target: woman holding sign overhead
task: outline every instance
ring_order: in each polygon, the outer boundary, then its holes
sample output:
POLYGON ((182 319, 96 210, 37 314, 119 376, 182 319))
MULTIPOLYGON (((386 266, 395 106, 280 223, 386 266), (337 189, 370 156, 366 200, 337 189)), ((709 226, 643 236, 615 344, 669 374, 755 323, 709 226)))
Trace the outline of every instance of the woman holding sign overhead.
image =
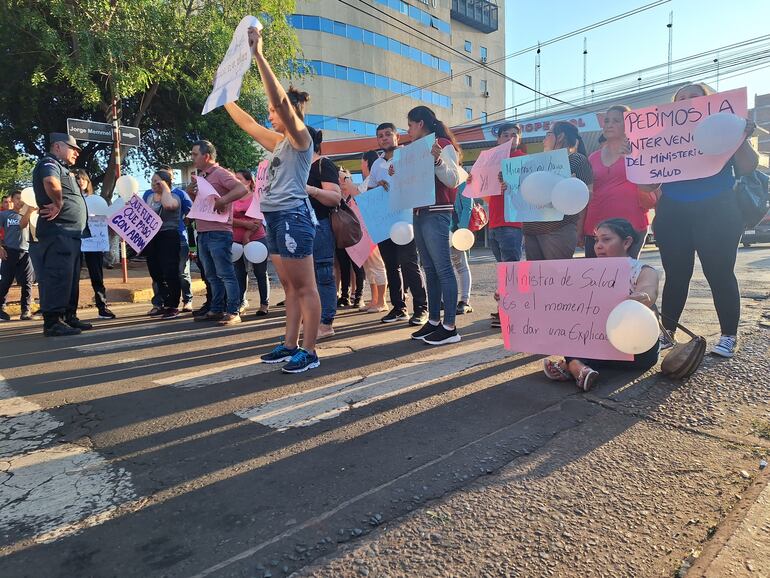
POLYGON ((180 233, 179 229, 181 206, 179 197, 172 193, 172 174, 164 170, 158 170, 153 176, 151 182, 152 193, 146 197, 146 203, 160 216, 162 223, 159 231, 148 244, 144 251, 149 272, 153 281, 158 286, 163 304, 161 319, 168 320, 179 317, 179 304, 181 297, 181 282, 179 273, 180 257, 180 233))
POLYGON ((313 142, 304 122, 303 108, 309 99, 307 94, 291 89, 287 93, 280 84, 263 53, 263 41, 261 31, 253 27, 248 32, 250 45, 260 73, 269 104, 269 120, 273 129, 264 128, 234 102, 225 104, 225 108, 236 123, 262 146, 273 154, 269 169, 269 181, 260 201, 260 207, 265 216, 267 227, 267 243, 273 262, 286 294, 286 330, 284 342, 260 358, 266 363, 286 363, 281 371, 288 373, 299 373, 321 365, 315 350, 321 314, 319 294, 316 285, 313 258, 313 245, 317 221, 308 200, 306 185, 313 156, 313 142), (303 349, 298 344, 301 324, 303 328, 303 349))
MULTIPOLYGON (((412 140, 417 140, 433 133, 436 139, 431 152, 434 159, 435 202, 431 205, 414 209, 414 235, 421 263, 425 273, 428 299, 428 321, 419 330, 412 334, 412 339, 421 340, 430 345, 440 345, 459 342, 461 338, 455 327, 455 319, 458 300, 458 286, 451 260, 450 247, 450 230, 455 199, 460 181, 459 160, 462 152, 453 133, 428 107, 418 106, 408 112, 408 133, 412 140), (442 302, 444 306, 444 318, 441 322, 441 306, 442 302)), ((391 167, 392 175, 398 169, 391 167)))
MULTIPOLYGON (((565 215, 561 221, 524 223, 523 227, 525 251, 527 260, 571 259, 577 246, 578 230, 581 226, 584 211, 575 215, 565 215)), ((544 151, 567 149, 569 154, 570 171, 573 176, 583 181, 591 191, 593 180, 593 172, 586 156, 585 146, 576 126, 566 121, 557 121, 551 125, 551 129, 547 133, 543 143, 544 151)))
MULTIPOLYGON (((740 294, 734 271, 738 245, 743 232, 744 224, 733 187, 737 176, 747 175, 756 169, 758 157, 747 140, 755 128, 754 122, 747 121, 743 142, 721 171, 710 177, 646 187, 650 189, 660 189, 662 194, 657 206, 653 226, 665 274, 662 303, 663 324, 672 334, 685 307, 694 266, 696 251, 711 290, 721 329, 721 338, 711 353, 725 357, 732 357, 737 349, 737 333, 740 316, 740 294)), ((705 84, 691 84, 680 88, 673 97, 674 102, 713 94, 713 90, 705 84)))
MULTIPOLYGON (((659 283, 659 275, 656 270, 633 257, 630 252, 636 241, 637 233, 631 223, 624 219, 609 219, 598 224, 594 232, 596 256, 600 258, 609 257, 629 257, 631 264, 630 293, 628 299, 637 301, 648 307, 652 308, 657 300, 659 283)), ((645 372, 657 363, 659 352, 659 347, 657 342, 648 351, 634 356, 633 361, 617 361, 582 359, 568 357, 557 362, 550 359, 544 359, 544 373, 550 379, 556 381, 575 381, 578 388, 584 391, 589 391, 599 377, 598 368, 645 372)))

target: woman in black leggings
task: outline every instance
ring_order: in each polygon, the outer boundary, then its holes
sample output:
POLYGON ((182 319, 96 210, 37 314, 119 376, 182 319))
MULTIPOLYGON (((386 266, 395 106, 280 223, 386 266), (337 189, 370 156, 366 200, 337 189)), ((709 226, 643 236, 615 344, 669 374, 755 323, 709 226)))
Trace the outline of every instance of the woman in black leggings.
MULTIPOLYGON (((710 288, 721 329, 721 338, 711 352, 724 357, 732 357, 737 349, 737 332, 740 316, 740 294, 734 271, 738 245, 744 228, 741 214, 733 188, 737 177, 751 173, 757 167, 758 157, 748 142, 744 141, 722 170, 713 176, 694 180, 666 183, 660 187, 661 197, 657 205, 653 226, 665 274, 665 282, 662 297, 663 325, 672 333, 685 307, 694 266, 694 260, 697 253, 710 288)), ((705 84, 691 84, 680 88, 674 96, 674 102, 712 94, 713 90, 705 84)), ((748 120, 745 137, 750 136, 756 126, 748 120)))

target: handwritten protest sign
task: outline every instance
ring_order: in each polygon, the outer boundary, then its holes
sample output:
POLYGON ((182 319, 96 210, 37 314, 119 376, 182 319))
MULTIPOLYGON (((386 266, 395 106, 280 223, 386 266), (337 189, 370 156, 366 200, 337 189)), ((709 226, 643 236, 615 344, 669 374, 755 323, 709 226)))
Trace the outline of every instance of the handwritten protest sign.
POLYGON ((394 211, 389 208, 389 192, 382 187, 376 187, 358 195, 355 199, 362 216, 368 232, 373 242, 378 243, 390 237, 390 230, 393 224, 400 221, 404 221, 411 224, 413 219, 412 209, 394 211))
POLYGON ((366 228, 364 220, 359 208, 354 200, 349 203, 350 208, 359 220, 362 230, 362 239, 356 244, 345 249, 351 259, 358 267, 362 267, 376 245, 374 243, 366 228))
POLYGON ((630 290, 631 264, 628 258, 597 258, 593 259, 530 261, 498 264, 498 289, 500 297, 500 317, 505 347, 513 351, 594 359, 631 360, 632 356, 619 352, 609 342, 605 334, 607 317, 615 306, 628 297, 630 290))
POLYGON ((502 164, 504 160, 508 159, 511 146, 509 141, 493 148, 481 152, 473 166, 470 173, 472 177, 471 181, 465 189, 463 193, 466 197, 473 198, 480 198, 499 195, 501 194, 501 189, 499 181, 499 174, 502 168, 502 164))
POLYGON ((198 190, 197 195, 187 216, 189 218, 224 223, 229 221, 229 212, 221 213, 217 212, 214 206, 215 200, 221 197, 209 182, 205 178, 199 177, 195 177, 198 190))
POLYGON ((139 254, 159 231, 162 224, 160 216, 153 211, 151 207, 137 195, 133 195, 119 210, 110 216, 108 224, 120 237, 139 254))
POLYGON ((88 217, 88 226, 92 237, 81 239, 81 252, 109 252, 108 220, 107 216, 100 215, 96 216, 93 215, 88 217))
POLYGON ((263 220, 264 216, 260 208, 260 201, 264 190, 268 183, 269 173, 269 160, 265 159, 259 163, 255 177, 254 193, 252 198, 252 202, 249 208, 246 212, 246 216, 257 219, 263 220))
POLYGON ((626 174, 629 181, 639 184, 660 183, 697 179, 712 176, 720 171, 737 149, 738 143, 735 148, 720 155, 704 155, 693 141, 693 134, 699 122, 709 116, 721 112, 733 113, 743 118, 747 116, 747 92, 745 88, 710 95, 631 111, 624 114, 626 136, 629 140, 631 153, 626 158, 626 174))
POLYGON ((432 133, 428 135, 394 151, 393 164, 395 171, 390 185, 389 206, 392 211, 428 206, 435 203, 435 192, 434 159, 431 152, 436 136, 432 133))
POLYGON ((550 206, 536 206, 525 201, 520 193, 520 184, 531 172, 544 171, 552 172, 564 177, 571 177, 568 154, 566 148, 557 150, 505 159, 502 164, 503 179, 508 186, 504 194, 505 220, 511 222, 533 222, 560 221, 565 215, 550 206))
POLYGON ((248 27, 255 27, 261 30, 263 26, 255 16, 245 16, 236 27, 229 47, 217 71, 212 92, 207 99, 202 112, 202 116, 226 103, 235 101, 239 98, 243 76, 249 69, 251 62, 251 50, 248 43, 248 27))

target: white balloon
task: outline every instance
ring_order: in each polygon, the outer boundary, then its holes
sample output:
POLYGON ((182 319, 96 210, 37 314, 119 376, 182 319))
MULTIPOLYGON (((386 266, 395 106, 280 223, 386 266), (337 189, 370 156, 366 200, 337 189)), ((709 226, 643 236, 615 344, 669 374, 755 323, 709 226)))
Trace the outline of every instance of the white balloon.
POLYGON ((542 207, 551 203, 551 193, 555 185, 564 178, 554 173, 545 171, 537 171, 527 175, 520 185, 520 191, 524 200, 534 206, 542 207))
POLYGON ((111 216, 115 214, 122 209, 125 205, 125 201, 121 197, 115 199, 108 209, 107 216, 111 216))
POLYGON ((21 190, 21 199, 25 205, 36 208, 38 207, 35 196, 34 191, 32 187, 27 187, 21 190))
POLYGON ((474 246, 475 238, 473 232, 466 228, 460 228, 453 232, 451 239, 452 246, 459 251, 465 251, 470 249, 474 246))
POLYGON ((231 262, 237 262, 244 254, 244 247, 242 244, 234 242, 232 245, 231 254, 231 262))
POLYGON ((706 155, 719 155, 735 151, 742 141, 746 127, 746 120, 732 113, 722 112, 711 115, 699 122, 693 133, 694 144, 706 155))
POLYGON ((265 261, 269 255, 266 247, 262 242, 253 241, 246 244, 243 249, 243 252, 247 260, 252 263, 261 263, 265 261))
POLYGON ((580 212, 587 206, 589 199, 589 190, 585 183, 579 179, 574 177, 562 179, 553 188, 551 196, 551 202, 556 210, 567 215, 574 215, 580 212))
POLYGON ((138 193, 139 187, 138 181, 133 176, 127 175, 123 175, 117 179, 115 186, 120 196, 124 201, 128 201, 134 194, 138 193))
POLYGON ((405 245, 411 242, 414 238, 413 224, 402 221, 398 221, 391 226, 390 233, 390 237, 393 242, 399 245, 405 245))
POLYGON ((658 339, 660 330, 656 317, 651 309, 639 302, 629 299, 620 303, 611 311, 606 324, 606 331, 608 339, 613 346, 620 351, 627 354, 639 354, 647 351, 654 346, 658 339))
POLYGON ((105 199, 100 196, 92 194, 85 199, 89 215, 100 216, 106 216, 109 211, 109 207, 105 199))

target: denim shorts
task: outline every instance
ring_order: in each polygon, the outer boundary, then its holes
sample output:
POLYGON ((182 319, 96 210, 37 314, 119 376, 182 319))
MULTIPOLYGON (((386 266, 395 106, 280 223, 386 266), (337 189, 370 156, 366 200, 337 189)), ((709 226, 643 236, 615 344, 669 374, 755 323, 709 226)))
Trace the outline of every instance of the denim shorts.
POLYGON ((313 248, 316 229, 308 204, 304 203, 295 208, 278 211, 264 212, 266 224, 266 236, 265 241, 271 254, 278 255, 283 258, 301 259, 313 255, 313 248))

